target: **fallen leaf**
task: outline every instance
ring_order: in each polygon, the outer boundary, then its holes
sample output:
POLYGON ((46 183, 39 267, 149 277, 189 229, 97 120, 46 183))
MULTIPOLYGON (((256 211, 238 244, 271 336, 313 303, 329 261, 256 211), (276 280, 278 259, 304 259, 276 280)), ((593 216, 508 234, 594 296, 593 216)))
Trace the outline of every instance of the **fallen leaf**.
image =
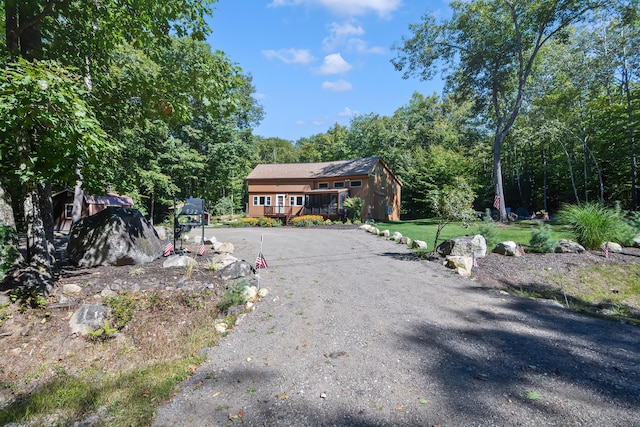
POLYGON ((427 399, 421 398, 419 400, 420 405, 421 404, 427 404, 430 402, 427 399))
POLYGON ((398 405, 395 409, 398 411, 400 411, 404 410, 404 405, 398 405))
POLYGON ((220 395, 222 393, 218 391, 218 392, 213 393, 211 397, 216 397, 220 395))
POLYGON ((278 400, 284 400, 289 398, 288 394, 286 393, 280 393, 275 395, 278 400))

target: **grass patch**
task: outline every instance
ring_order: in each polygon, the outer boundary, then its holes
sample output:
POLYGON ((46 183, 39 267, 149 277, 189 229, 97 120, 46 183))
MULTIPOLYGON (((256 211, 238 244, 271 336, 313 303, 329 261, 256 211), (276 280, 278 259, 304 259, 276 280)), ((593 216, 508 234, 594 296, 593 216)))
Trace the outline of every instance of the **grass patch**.
POLYGON ((4 425, 13 422, 23 422, 41 420, 44 426, 53 416, 57 421, 54 425, 67 425, 103 408, 104 413, 99 416, 100 420, 91 425, 97 426, 115 426, 150 425, 157 405, 170 397, 179 383, 188 377, 193 371, 193 367, 203 361, 203 356, 189 356, 172 361, 116 373, 105 373, 99 369, 86 371, 76 376, 69 375, 65 372, 59 372, 56 377, 26 397, 5 407, 0 414, 0 424, 4 425))
MULTIPOLYGON (((387 228, 393 232, 397 231, 413 240, 421 240, 427 242, 433 242, 437 231, 437 219, 419 219, 421 220, 401 221, 391 221, 378 224, 378 229, 387 228)), ((538 225, 540 221, 528 220, 523 220, 508 224, 493 223, 492 240, 498 242, 510 240, 528 246, 530 243, 532 228, 538 225)), ((460 236, 482 234, 486 231, 487 223, 482 221, 478 221, 471 223, 470 227, 464 227, 457 223, 452 223, 442 230, 437 243, 439 244, 446 240, 460 236)), ((561 239, 572 239, 571 230, 567 227, 559 224, 551 223, 549 225, 551 237, 556 240, 561 239)))

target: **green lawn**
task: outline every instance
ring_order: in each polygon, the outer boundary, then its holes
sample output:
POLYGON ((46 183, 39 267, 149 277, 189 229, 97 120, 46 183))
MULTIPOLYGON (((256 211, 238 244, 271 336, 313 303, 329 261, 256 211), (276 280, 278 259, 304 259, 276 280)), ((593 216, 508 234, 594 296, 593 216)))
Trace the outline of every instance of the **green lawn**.
MULTIPOLYGON (((424 240, 432 250, 437 227, 437 219, 418 219, 420 220, 379 222, 375 225, 381 230, 389 229, 390 233, 397 232, 414 240, 424 240)), ((493 223, 497 232, 498 241, 505 241, 509 240, 520 243, 525 246, 529 244, 531 236, 531 230, 537 223, 537 221, 524 220, 505 225, 497 223, 493 223)), ((478 221, 466 229, 458 223, 447 224, 441 233, 438 244, 445 240, 456 237, 479 234, 479 228, 487 223, 478 221)), ((561 225, 551 224, 551 229, 552 237, 556 239, 564 238, 573 239, 571 232, 561 225)))

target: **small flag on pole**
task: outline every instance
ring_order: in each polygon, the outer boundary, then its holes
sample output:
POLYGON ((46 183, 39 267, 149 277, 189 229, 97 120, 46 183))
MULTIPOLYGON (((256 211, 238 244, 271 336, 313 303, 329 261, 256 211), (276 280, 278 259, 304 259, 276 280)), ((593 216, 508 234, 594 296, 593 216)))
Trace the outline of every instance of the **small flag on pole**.
POLYGON ((268 268, 268 266, 267 262, 262 253, 262 251, 260 251, 256 259, 256 264, 255 262, 256 268, 258 270, 262 268, 268 268))
POLYGON ((173 243, 170 241, 169 240, 165 246, 163 254, 164 257, 167 257, 173 252, 174 248, 173 243))
POLYGON ((202 241, 199 248, 198 255, 200 256, 204 256, 205 250, 206 250, 205 246, 204 241, 202 241))
POLYGON ((518 241, 516 249, 518 253, 523 256, 524 254, 525 256, 525 251, 521 244, 518 241))
POLYGON ((497 192, 494 197, 493 205, 494 207, 495 208, 499 210, 500 208, 500 197, 497 192))
POLYGON ((473 254, 472 252, 472 267, 473 267, 477 268, 478 266, 477 259, 474 252, 473 254))
POLYGON ((605 258, 608 258, 609 256, 609 251, 608 242, 605 242, 604 247, 605 258))

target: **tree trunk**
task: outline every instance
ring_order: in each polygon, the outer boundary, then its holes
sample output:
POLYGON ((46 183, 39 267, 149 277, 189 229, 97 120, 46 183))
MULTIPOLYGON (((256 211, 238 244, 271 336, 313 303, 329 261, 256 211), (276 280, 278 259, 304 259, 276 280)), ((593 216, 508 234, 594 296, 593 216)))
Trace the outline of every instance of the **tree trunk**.
POLYGON ((74 188, 74 195, 72 211, 72 222, 71 227, 77 223, 81 219, 82 209, 82 203, 84 195, 82 188, 82 178, 81 171, 77 168, 76 172, 78 179, 74 188))
POLYGON ((53 285, 51 276, 53 246, 48 242, 41 210, 44 203, 41 199, 42 195, 46 193, 45 187, 41 189, 37 187, 30 190, 24 200, 24 209, 25 223, 27 226, 27 257, 30 267, 24 274, 20 284, 29 287, 37 287, 43 294, 49 294, 53 285))
POLYGON ((18 249, 18 241, 12 207, 11 201, 9 193, 5 191, 4 187, 0 183, 0 281, 5 273, 17 264, 23 261, 22 256, 18 249))
POLYGON ((501 155, 503 143, 507 133, 497 130, 494 138, 493 157, 493 175, 495 186, 495 193, 499 199, 499 208, 498 206, 500 222, 507 222, 508 220, 506 212, 506 205, 504 197, 503 179, 502 175, 501 160, 501 155))

